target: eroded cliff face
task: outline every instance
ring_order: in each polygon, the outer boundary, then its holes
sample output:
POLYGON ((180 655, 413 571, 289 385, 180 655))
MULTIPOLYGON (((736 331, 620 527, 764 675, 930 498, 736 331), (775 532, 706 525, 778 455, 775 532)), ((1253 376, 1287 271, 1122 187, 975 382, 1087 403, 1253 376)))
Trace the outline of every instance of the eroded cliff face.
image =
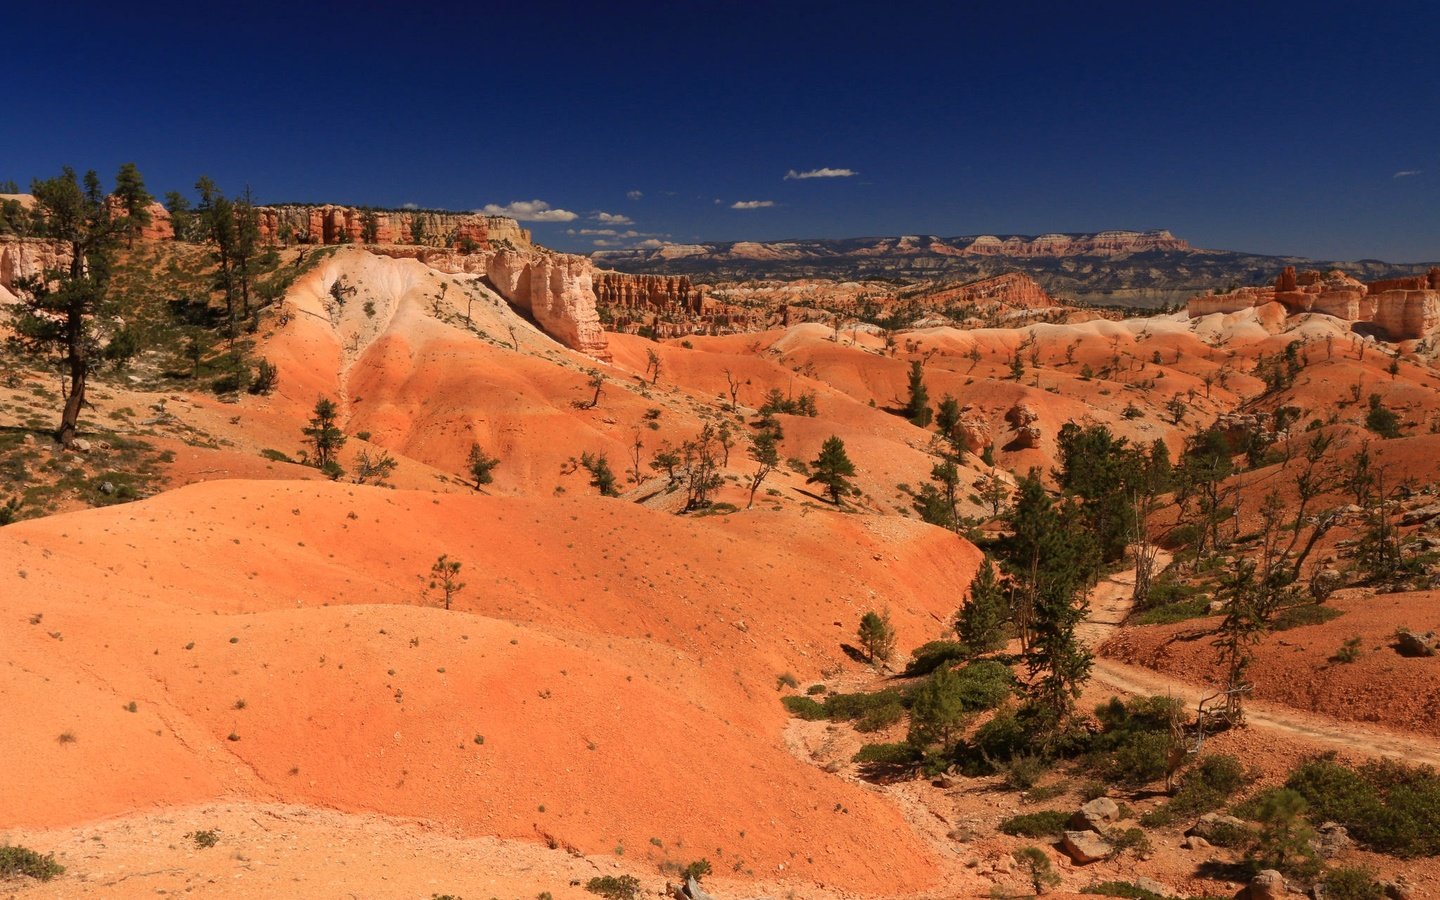
POLYGON ((752 312, 726 304, 708 296, 686 276, 636 275, 598 270, 593 279, 598 308, 608 328, 619 332, 646 333, 657 338, 668 338, 700 333, 729 333, 761 327, 752 312))
MULTIPOLYGON (((161 203, 153 201, 148 206, 150 221, 137 232, 137 237, 142 240, 173 240, 175 235, 169 211, 161 203)), ((111 217, 118 220, 126 217, 118 198, 112 195, 106 198, 111 217)))
POLYGON ((1108 231, 1085 235, 1047 234, 1035 237, 1013 236, 1002 238, 991 235, 983 235, 968 239, 951 239, 947 243, 962 254, 980 256, 1002 256, 1022 258, 1084 256, 1118 256, 1150 251, 1190 250, 1189 243, 1165 230, 1144 232, 1122 231, 1108 231))
POLYGON ((69 245, 63 242, 39 238, 0 237, 0 287, 7 292, 13 292, 16 280, 31 277, 43 276, 45 272, 58 269, 68 269, 71 259, 69 245))
POLYGON ((596 308, 593 264, 583 257, 549 252, 525 252, 503 249, 487 256, 485 274, 496 291, 514 306, 528 313, 547 334, 569 347, 606 361, 610 359, 608 341, 596 308))
POLYGON ((1432 268, 1427 275, 1377 281, 1367 284, 1351 277, 1339 270, 1297 272, 1294 267, 1286 267, 1277 278, 1273 287, 1247 287, 1223 294, 1210 294, 1193 297, 1186 304, 1190 318, 1217 313, 1232 313, 1274 302, 1282 304, 1288 314, 1320 313, 1351 322, 1371 323, 1391 341, 1423 339, 1440 328, 1440 267, 1432 268))
POLYGON ((426 211, 380 211, 333 205, 312 206, 289 205, 257 207, 262 240, 270 243, 331 245, 340 243, 425 246, 477 250, 508 247, 520 250, 533 249, 531 234, 512 218, 466 213, 426 211))

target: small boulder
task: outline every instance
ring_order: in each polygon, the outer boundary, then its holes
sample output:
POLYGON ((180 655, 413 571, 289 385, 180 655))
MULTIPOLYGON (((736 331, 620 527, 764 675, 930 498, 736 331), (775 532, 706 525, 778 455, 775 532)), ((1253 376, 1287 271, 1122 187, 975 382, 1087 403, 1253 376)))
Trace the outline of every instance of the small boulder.
POLYGON ((1217 813, 1208 813, 1201 816, 1197 822, 1184 832, 1186 837, 1198 836, 1212 842, 1217 833, 1247 830, 1246 822, 1236 817, 1217 813))
POLYGON ((1403 875, 1393 880, 1380 882, 1386 897, 1390 900, 1411 900, 1418 896, 1414 887, 1403 875))
POLYGON ((1205 850, 1210 848, 1212 844, 1204 838, 1198 835, 1192 835, 1183 838, 1180 844, 1182 849, 1191 850, 1205 850))
POLYGON ((1094 831, 1064 831, 1061 848, 1077 865, 1084 865, 1109 858, 1114 852, 1114 846, 1094 831))
POLYGON ((1103 833, 1120 819, 1120 811, 1118 805, 1111 798, 1101 797, 1083 804, 1070 818, 1068 827, 1075 830, 1086 830, 1103 833))
POLYGON ((1235 900, 1285 900, 1288 890, 1283 876, 1277 870, 1263 870, 1253 877, 1248 885, 1236 895, 1235 900))
POLYGON ((87 439, 74 439, 70 445, 70 449, 80 453, 89 453, 92 449, 92 445, 87 439))
POLYGON ((1022 428, 1038 420, 1039 416, 1035 409, 1026 403, 1020 402, 1011 407, 1005 414, 1006 421, 1018 428, 1022 428))
POLYGON ((1436 503, 1410 510, 1404 513, 1399 521, 1402 526, 1411 526, 1427 522, 1440 516, 1440 503, 1436 503))
POLYGON ((1396 642, 1396 647, 1401 656, 1414 657, 1426 657, 1435 656, 1440 649, 1440 639, 1433 630, 1422 633, 1417 633, 1402 629, 1397 635, 1396 642))

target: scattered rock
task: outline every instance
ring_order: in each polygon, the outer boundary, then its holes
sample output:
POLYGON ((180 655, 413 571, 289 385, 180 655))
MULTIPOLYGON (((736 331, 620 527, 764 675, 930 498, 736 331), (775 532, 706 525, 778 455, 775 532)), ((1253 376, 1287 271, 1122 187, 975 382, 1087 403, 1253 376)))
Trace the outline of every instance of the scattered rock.
POLYGON ((1061 843, 1061 848, 1077 865, 1084 865, 1106 859, 1115 851, 1113 845, 1094 831, 1070 831, 1066 830, 1061 843))
POLYGON ((1399 521, 1402 526, 1410 526, 1427 522, 1440 516, 1440 503, 1437 503, 1411 510, 1404 513, 1399 521))
POLYGON ((1317 830, 1317 839, 1314 843, 1315 848, 1323 858, 1331 858, 1352 847, 1355 842, 1348 835, 1347 828, 1335 822, 1325 822, 1317 830))
POLYGON ((1180 844, 1181 848, 1188 850, 1203 850, 1208 849, 1212 846, 1209 841, 1198 835, 1192 835, 1183 838, 1180 844))
POLYGON ((1068 823, 1069 828, 1081 831, 1086 830, 1103 833, 1120 819, 1120 811, 1118 805, 1111 798, 1101 797, 1084 804, 1073 814, 1068 823))
POLYGON ((1242 831, 1247 829, 1246 823, 1237 817, 1216 813, 1208 813, 1201 816, 1199 820, 1184 833, 1186 837, 1197 836, 1212 842, 1217 833, 1238 830, 1242 831))
POLYGON ((1288 892, 1285 881, 1281 873, 1275 870, 1263 870, 1256 875, 1247 886, 1237 893, 1235 900, 1284 900, 1288 892))
POLYGON ((91 443, 85 439, 74 439, 69 448, 80 453, 89 453, 92 449, 91 443))
POLYGON ((1440 639, 1434 630, 1421 633, 1417 633, 1402 629, 1397 635, 1396 649, 1402 656, 1413 657, 1426 657, 1435 656, 1440 650, 1440 639))
POLYGON ((1392 900, 1411 900, 1418 896, 1414 886, 1402 875, 1393 880, 1380 882, 1386 897, 1392 900))
POLYGON ((1162 897, 1169 898, 1179 896, 1168 886, 1148 877, 1141 876, 1133 880, 1132 884, 1136 887, 1162 897))
POLYGON ((115 487, 111 481, 105 481, 99 486, 99 490, 102 494, 111 495, 115 493, 115 487))

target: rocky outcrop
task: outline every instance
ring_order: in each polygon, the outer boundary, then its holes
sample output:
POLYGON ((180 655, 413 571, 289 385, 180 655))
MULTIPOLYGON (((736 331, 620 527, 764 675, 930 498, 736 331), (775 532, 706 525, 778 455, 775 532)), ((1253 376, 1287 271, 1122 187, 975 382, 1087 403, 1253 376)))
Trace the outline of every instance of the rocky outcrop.
POLYGON ((1391 290, 1371 295, 1373 303, 1373 322, 1393 340, 1417 339, 1425 337, 1440 327, 1440 290, 1391 290))
POLYGON ((430 210, 373 210, 335 205, 285 205, 257 207, 262 241, 283 244, 395 244, 471 250, 497 249, 501 247, 523 250, 533 249, 530 232, 508 217, 430 210))
POLYGON ((603 360, 610 359, 607 339, 597 312, 593 284, 594 269, 590 261, 582 257, 548 252, 526 253, 505 249, 492 254, 486 262, 486 275, 497 292, 513 305, 528 313, 545 332, 567 346, 603 360))
POLYGON ((1294 267, 1286 267, 1277 278, 1273 287, 1246 287, 1222 294, 1197 295, 1189 300, 1187 306, 1189 317, 1195 318, 1216 313, 1232 313, 1274 302, 1282 304, 1290 315, 1317 313, 1331 316, 1348 322, 1372 324, 1385 338, 1394 341, 1423 339, 1440 328, 1440 268, 1433 268, 1426 275, 1382 280, 1366 284, 1339 270, 1295 272, 1294 267))
POLYGON ((692 316, 701 314, 703 302, 702 293, 695 288, 687 276, 630 275, 614 272, 600 271, 595 274, 594 283, 597 302, 613 315, 640 314, 651 312, 673 316, 692 316))
POLYGON ((1243 888, 1235 896, 1235 900, 1285 900, 1289 892, 1283 874, 1271 868, 1260 872, 1253 877, 1247 886, 1243 888))
POLYGON ((618 332, 645 333, 658 339, 677 337, 699 333, 715 334, 740 332, 766 327, 766 321, 750 310, 724 303, 707 295, 686 276, 635 275, 606 271, 596 271, 594 278, 598 309, 607 328, 618 332))
POLYGON ((40 238, 0 237, 0 287, 9 292, 13 290, 17 279, 42 276, 48 271, 68 268, 72 257, 67 243, 40 238))
POLYGON ((1117 803, 1109 798, 1101 797, 1083 804, 1072 816, 1068 824, 1069 829, 1081 831, 1088 830, 1102 833, 1119 821, 1121 812, 1117 803))
POLYGON ((1015 429, 1015 436, 1005 449, 1011 450, 1034 449, 1040 445, 1041 431, 1038 425, 1038 413, 1028 404, 1022 402, 1016 404, 1006 412, 1005 418, 1015 429))
POLYGON ((988 310, 997 306, 1024 309, 1040 309, 1058 306, 1057 301, 1034 279, 1024 273, 1011 272, 983 279, 916 299, 933 309, 972 306, 988 310))

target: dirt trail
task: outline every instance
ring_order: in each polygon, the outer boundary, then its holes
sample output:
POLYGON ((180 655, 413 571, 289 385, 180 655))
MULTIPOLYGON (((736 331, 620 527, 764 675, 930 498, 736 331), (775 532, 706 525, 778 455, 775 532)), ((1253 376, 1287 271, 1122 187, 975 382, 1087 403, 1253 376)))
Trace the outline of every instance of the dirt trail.
MULTIPOLYGON (((1371 726, 1249 699, 1245 704, 1247 726, 1283 733, 1331 748, 1393 758, 1440 767, 1440 742, 1414 734, 1400 734, 1371 726)), ((1216 692, 1213 686, 1182 681, 1146 668, 1131 665, 1097 655, 1092 670, 1092 679, 1127 693, 1175 696, 1192 708, 1203 698, 1216 692)), ((1131 608, 1135 571, 1130 569, 1105 578, 1091 591, 1091 615, 1076 629, 1082 640, 1098 653, 1104 642, 1117 631, 1131 608)), ((1167 559, 1157 560, 1157 571, 1169 563, 1167 559)))

